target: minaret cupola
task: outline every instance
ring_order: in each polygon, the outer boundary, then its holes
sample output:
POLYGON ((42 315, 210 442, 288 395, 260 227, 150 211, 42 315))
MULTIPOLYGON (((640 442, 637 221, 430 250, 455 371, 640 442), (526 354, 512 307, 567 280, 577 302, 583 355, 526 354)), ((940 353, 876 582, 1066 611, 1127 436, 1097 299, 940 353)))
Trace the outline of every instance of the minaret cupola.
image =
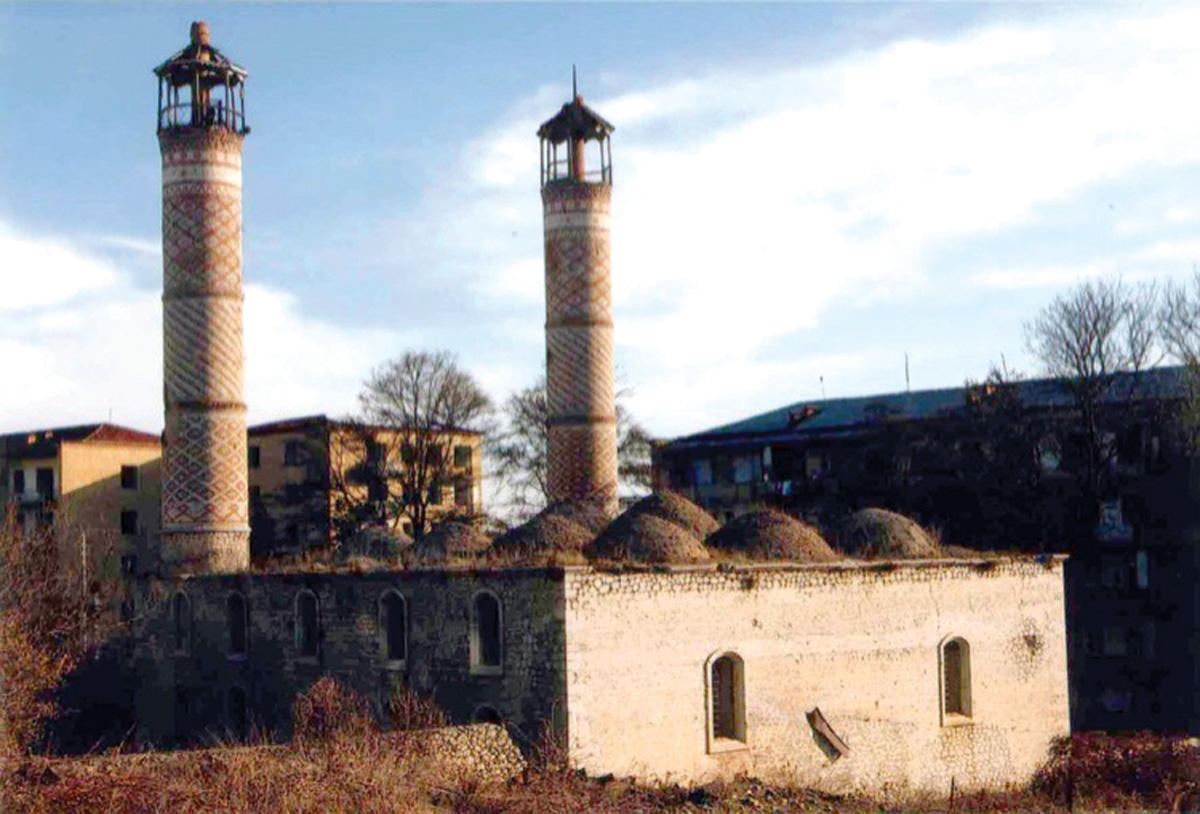
POLYGON ((245 117, 244 87, 247 71, 234 63, 216 48, 211 45, 207 23, 201 21, 191 23, 190 44, 153 70, 159 79, 158 131, 213 128, 220 128, 242 135, 249 132, 245 117))

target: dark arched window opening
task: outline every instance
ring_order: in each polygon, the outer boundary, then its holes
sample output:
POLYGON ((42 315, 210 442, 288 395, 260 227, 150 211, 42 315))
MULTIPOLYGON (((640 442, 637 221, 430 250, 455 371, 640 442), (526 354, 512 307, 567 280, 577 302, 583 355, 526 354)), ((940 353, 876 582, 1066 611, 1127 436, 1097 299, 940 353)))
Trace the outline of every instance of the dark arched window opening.
POLYGON ((319 611, 317 597, 311 591, 303 590, 297 595, 295 613, 296 622, 295 633, 295 645, 301 656, 316 656, 318 652, 319 628, 319 611))
POLYGON ((746 737, 744 693, 744 670, 742 658, 733 653, 726 653, 711 662, 710 673, 711 722, 713 739, 746 742, 746 737))
POLYGON ((475 710, 473 717, 473 723, 488 723, 501 724, 503 720, 499 712, 494 708, 488 705, 482 705, 475 710))
POLYGON ((190 601, 184 592, 180 591, 175 593, 172 602, 172 616, 175 651, 179 653, 185 653, 190 650, 191 638, 191 612, 190 601))
POLYGON ((379 613, 380 645, 384 661, 392 663, 404 661, 407 657, 407 618, 405 600, 398 592, 391 590, 384 594, 380 601, 379 613))
POLYGON ((489 592, 481 592, 475 596, 473 609, 474 623, 472 627, 471 648, 472 667, 490 671, 498 671, 502 665, 502 608, 499 599, 489 592))
POLYGON ((244 657, 247 652, 247 638, 248 617, 246 601, 240 593, 234 592, 227 597, 227 617, 229 636, 229 647, 228 654, 232 657, 244 657))
POLYGON ((229 691, 227 701, 227 725, 231 733, 239 740, 244 740, 249 732, 249 713, 247 697, 244 689, 240 687, 232 687, 229 691))
POLYGON ((954 638, 947 641, 942 648, 942 682, 943 712, 945 716, 959 716, 970 717, 972 713, 971 698, 970 663, 970 649, 968 644, 963 638, 954 638))

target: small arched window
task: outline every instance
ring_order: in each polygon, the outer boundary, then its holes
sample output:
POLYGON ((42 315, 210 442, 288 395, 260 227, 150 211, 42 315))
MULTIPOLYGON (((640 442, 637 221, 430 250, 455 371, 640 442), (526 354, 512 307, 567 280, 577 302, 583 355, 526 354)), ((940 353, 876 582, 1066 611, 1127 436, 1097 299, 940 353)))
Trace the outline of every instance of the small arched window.
POLYGON ((177 590, 172 599, 172 617, 174 648, 177 653, 186 653, 190 651, 191 639, 192 617, 190 600, 184 592, 177 590))
POLYGON ((319 609, 317 597, 312 591, 305 589, 298 593, 295 602, 295 645, 300 655, 315 657, 318 653, 319 631, 319 609))
POLYGON ((475 723, 489 723, 498 724, 502 723, 503 719, 499 712, 493 707, 489 705, 481 705, 473 712, 472 721, 475 723))
POLYGON ((954 637, 945 641, 941 648, 942 705, 943 723, 959 718, 968 718, 972 716, 970 661, 970 648, 966 640, 960 637, 954 637))
POLYGON ((474 671, 486 673, 498 673, 502 671, 503 652, 502 641, 502 608, 499 598, 490 592, 484 591, 475 595, 472 608, 471 647, 471 666, 474 671))
POLYGON ((228 656, 235 658, 244 658, 247 653, 248 614, 246 601, 240 592, 229 593, 227 600, 227 624, 229 633, 228 656))
POLYGON ((710 745, 718 749, 746 742, 744 661, 734 652, 725 652, 709 661, 706 680, 709 691, 709 723, 711 735, 710 745))
POLYGON ((406 604, 402 595, 397 590, 387 590, 381 598, 379 605, 379 641, 382 659, 390 665, 402 663, 407 659, 407 621, 406 604))

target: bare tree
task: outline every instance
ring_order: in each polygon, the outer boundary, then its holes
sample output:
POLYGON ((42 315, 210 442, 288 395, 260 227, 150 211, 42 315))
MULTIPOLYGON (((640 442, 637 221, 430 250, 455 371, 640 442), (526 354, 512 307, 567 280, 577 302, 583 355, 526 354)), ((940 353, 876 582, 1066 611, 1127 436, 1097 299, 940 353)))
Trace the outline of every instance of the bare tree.
MULTIPOLYGON (((533 385, 510 395, 502 410, 507 426, 489 445, 489 452, 494 460, 495 474, 508 491, 511 504, 518 515, 527 516, 541 509, 549 500, 547 476, 548 414, 545 377, 533 385)), ((627 493, 645 493, 651 486, 650 450, 651 440, 645 429, 632 418, 626 408, 619 401, 616 407, 618 439, 618 474, 622 490, 627 493)), ((627 394, 623 391, 617 393, 618 399, 627 394)))
POLYGON ((80 550, 84 531, 59 520, 52 525, 25 532, 12 511, 0 515, 0 755, 27 752, 36 747, 52 719, 60 712, 57 695, 65 679, 84 656, 117 629, 113 611, 115 585, 105 580, 86 581, 79 559, 71 554, 80 550))
POLYGON ((1185 448, 1191 455, 1200 450, 1200 267, 1195 267, 1190 286, 1168 281, 1164 288, 1158 315, 1158 329, 1164 349, 1171 358, 1184 367, 1183 385, 1184 389, 1179 425, 1185 448))
POLYGON ((1090 503, 1089 510, 1094 510, 1102 497, 1116 447, 1108 437, 1112 406, 1129 402, 1138 377, 1128 377, 1125 392, 1116 392, 1119 375, 1137 373, 1157 364, 1157 331, 1159 310, 1159 291, 1153 282, 1130 286, 1119 279, 1085 281, 1063 295, 1058 296, 1024 327, 1027 347, 1049 376, 1062 380, 1071 395, 1079 417, 1084 443, 1083 495, 1090 503))
MULTIPOLYGON (((460 368, 454 355, 444 351, 434 352, 408 352, 372 371, 359 395, 360 411, 348 442, 361 444, 363 465, 357 473, 365 483, 368 504, 377 517, 395 524, 405 515, 411 520, 414 538, 421 538, 431 526, 430 507, 439 503, 442 488, 451 484, 455 475, 455 447, 463 443, 463 433, 486 432, 491 416, 491 402, 472 376, 460 368)), ((340 493, 350 494, 352 484, 344 483, 340 493)))

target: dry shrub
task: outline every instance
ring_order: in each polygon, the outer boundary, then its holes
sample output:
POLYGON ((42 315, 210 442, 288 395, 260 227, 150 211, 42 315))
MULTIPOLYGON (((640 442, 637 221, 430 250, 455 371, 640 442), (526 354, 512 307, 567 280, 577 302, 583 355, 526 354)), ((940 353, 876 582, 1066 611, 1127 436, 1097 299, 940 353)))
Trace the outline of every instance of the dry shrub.
MULTIPOLYGON (((59 713, 56 693, 67 675, 92 646, 111 630, 110 602, 99 582, 83 585, 76 552, 81 551, 80 532, 64 523, 27 533, 19 529, 13 512, 0 517, 0 755, 29 753, 42 738, 46 724, 59 713)), ((101 560, 99 540, 90 539, 93 561, 101 560)))
POLYGON ((707 539, 707 544, 717 550, 755 560, 780 560, 807 563, 833 562, 842 559, 828 544, 814 528, 784 513, 769 508, 744 514, 728 522, 707 539))
POLYGON ((447 715, 430 696, 423 695, 408 687, 400 687, 388 700, 386 713, 390 729, 400 731, 426 729, 443 727, 449 724, 447 715))
POLYGON ((1200 749, 1183 737, 1146 732, 1112 736, 1101 733, 1083 733, 1056 739, 1051 748, 1048 760, 1038 772, 1033 783, 1033 790, 1058 799, 1073 795, 1077 798, 1095 800, 1107 806, 1128 807, 1170 807, 1180 795, 1194 795, 1200 786, 1200 749))
POLYGON ((318 680, 305 692, 297 696, 292 705, 293 740, 300 743, 314 742, 319 743, 365 737, 379 731, 372 717, 366 700, 331 677, 325 676, 318 680))

